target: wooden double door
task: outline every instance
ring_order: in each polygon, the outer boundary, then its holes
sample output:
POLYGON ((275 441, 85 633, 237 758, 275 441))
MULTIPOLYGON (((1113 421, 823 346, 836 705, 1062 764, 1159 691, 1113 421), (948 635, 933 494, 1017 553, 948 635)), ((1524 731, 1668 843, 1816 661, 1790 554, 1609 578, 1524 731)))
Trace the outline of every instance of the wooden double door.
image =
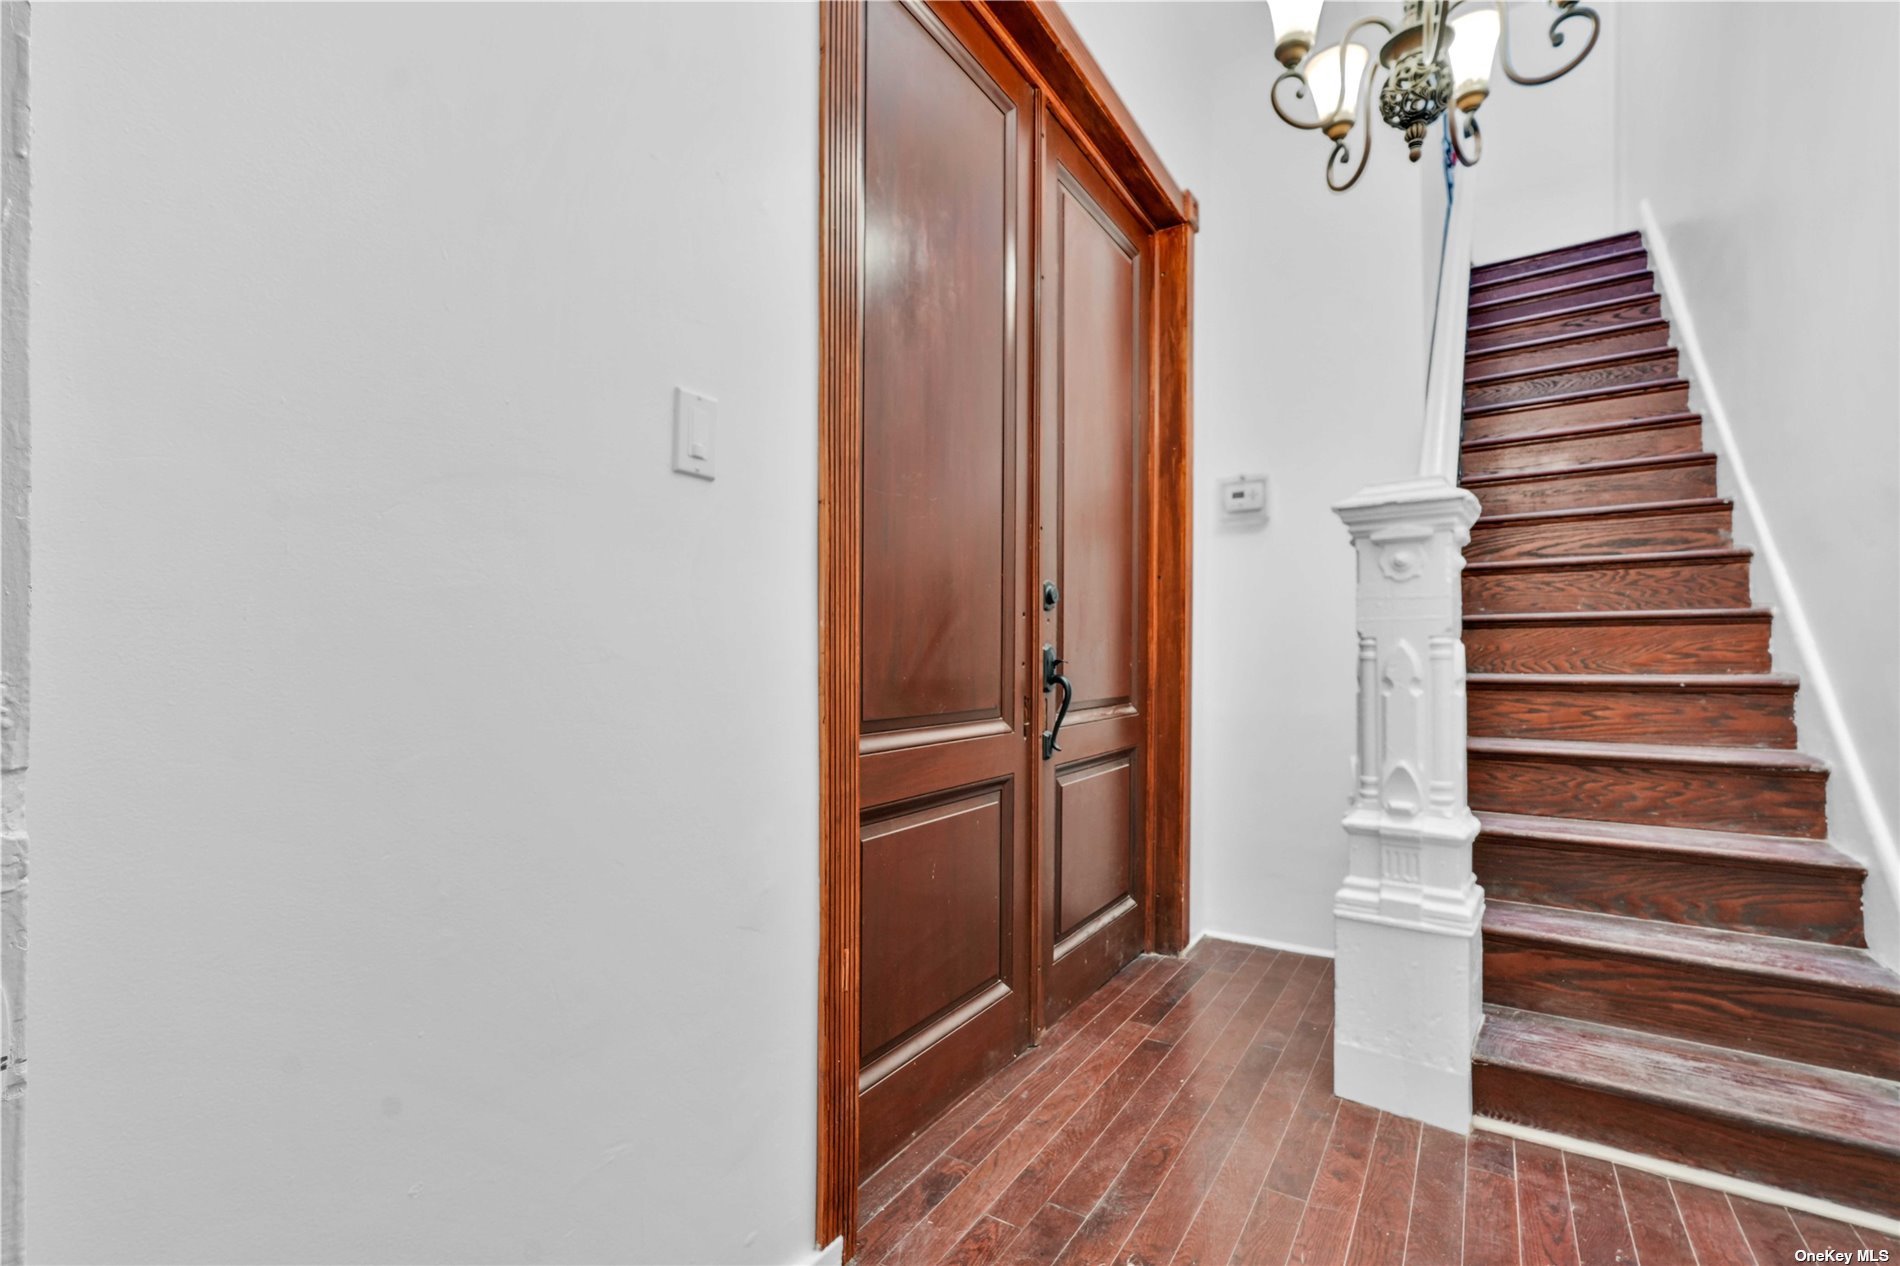
POLYGON ((1147 946, 1150 878, 1143 819, 1148 777, 1144 635, 1144 492, 1151 407, 1144 330, 1153 289, 1152 232, 1005 53, 962 6, 874 0, 865 9, 860 794, 860 1157, 866 1173, 1147 946))

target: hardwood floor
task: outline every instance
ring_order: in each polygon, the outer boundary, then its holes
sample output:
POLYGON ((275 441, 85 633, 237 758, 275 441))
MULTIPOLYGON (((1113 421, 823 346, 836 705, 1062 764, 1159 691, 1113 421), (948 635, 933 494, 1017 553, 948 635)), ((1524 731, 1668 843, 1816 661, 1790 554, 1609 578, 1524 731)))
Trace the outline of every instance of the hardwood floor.
POLYGON ((1272 1264, 1597 1266, 1760 1266, 1795 1261, 1795 1250, 1887 1251, 1900 1263, 1900 1240, 1490 1133, 1464 1138, 1332 1096, 1332 976, 1330 961, 1205 939, 1184 959, 1141 957, 1047 1032, 1043 1040, 961 1101, 861 1185, 860 1262, 919 1264, 1272 1264))

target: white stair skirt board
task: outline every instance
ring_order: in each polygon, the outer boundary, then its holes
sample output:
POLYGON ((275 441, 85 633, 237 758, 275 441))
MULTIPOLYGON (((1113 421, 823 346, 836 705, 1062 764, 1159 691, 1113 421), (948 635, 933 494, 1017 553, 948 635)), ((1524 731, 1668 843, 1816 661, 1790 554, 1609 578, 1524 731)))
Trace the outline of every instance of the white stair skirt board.
POLYGON ((1830 1201, 1716 1173, 1582 1139, 1479 1115, 1473 1119, 1473 1128, 1558 1149, 1632 1169, 1640 1170, 1678 1181, 1769 1204, 1779 1205, 1892 1235, 1900 1235, 1900 1220, 1848 1207, 1830 1201))
POLYGON ((1756 561, 1755 584, 1770 591, 1756 600, 1776 608, 1775 669, 1800 676, 1803 687, 1797 699, 1798 726, 1814 752, 1834 765, 1837 783, 1844 781, 1848 795, 1829 792, 1831 836, 1871 870, 1865 907, 1869 950, 1884 964, 1900 971, 1900 849, 1879 805, 1862 754, 1847 725, 1835 679, 1823 659, 1816 635, 1758 496, 1713 375, 1703 353, 1692 312, 1666 238, 1650 201, 1639 201, 1638 216, 1659 294, 1691 386, 1690 404, 1709 423, 1705 433, 1709 448, 1720 457, 1722 477, 1734 501, 1737 543, 1753 547, 1756 561), (1805 716, 1810 701, 1816 716, 1805 716))

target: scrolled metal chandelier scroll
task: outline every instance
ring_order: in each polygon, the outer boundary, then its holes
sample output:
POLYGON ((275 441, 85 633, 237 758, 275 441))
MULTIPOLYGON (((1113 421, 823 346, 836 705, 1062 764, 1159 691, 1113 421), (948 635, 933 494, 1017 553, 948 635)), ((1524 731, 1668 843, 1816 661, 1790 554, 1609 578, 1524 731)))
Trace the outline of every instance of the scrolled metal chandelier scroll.
POLYGON ((1555 13, 1548 32, 1553 49, 1566 43, 1566 23, 1587 22, 1587 37, 1579 50, 1556 68, 1540 74, 1520 74, 1511 58, 1506 0, 1405 0, 1399 26, 1373 15, 1354 20, 1338 43, 1313 50, 1323 0, 1271 0, 1277 38, 1275 57, 1286 68, 1269 90, 1273 108, 1283 121, 1298 129, 1320 131, 1333 145, 1324 170, 1328 187, 1339 193, 1353 187, 1366 167, 1372 131, 1368 118, 1376 82, 1385 73, 1378 97, 1380 118, 1405 136, 1412 162, 1418 161, 1430 125, 1449 112, 1449 136, 1457 162, 1474 166, 1483 152, 1476 112, 1486 99, 1494 59, 1500 60, 1506 78, 1520 85, 1534 86, 1558 79, 1580 64, 1594 48, 1601 29, 1598 13, 1574 0, 1549 0, 1555 13), (1311 99, 1315 116, 1309 121, 1293 116, 1282 99, 1282 89, 1290 83, 1292 100, 1311 99), (1376 51, 1358 37, 1375 28, 1386 36, 1376 51), (1359 134, 1355 159, 1352 137, 1359 134))

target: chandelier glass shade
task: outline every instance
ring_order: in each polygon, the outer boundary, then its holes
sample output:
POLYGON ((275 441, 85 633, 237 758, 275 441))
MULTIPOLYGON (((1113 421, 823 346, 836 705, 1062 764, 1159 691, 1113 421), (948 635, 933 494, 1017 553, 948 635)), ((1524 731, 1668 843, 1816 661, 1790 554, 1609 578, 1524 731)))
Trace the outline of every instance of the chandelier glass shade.
POLYGON ((1541 74, 1521 74, 1511 61, 1506 0, 1405 0, 1399 26, 1373 15, 1354 20, 1338 43, 1314 50, 1323 0, 1271 0, 1276 35, 1275 57, 1285 68, 1269 92, 1275 112, 1292 127, 1320 131, 1332 144, 1324 175, 1329 188, 1341 193, 1359 180, 1369 154, 1372 128, 1369 116, 1377 83, 1379 118, 1405 135, 1411 160, 1418 161, 1430 124, 1448 114, 1451 147, 1458 162, 1473 166, 1482 155, 1482 137, 1475 114, 1488 96, 1494 60, 1514 84, 1536 85, 1556 80, 1581 63, 1594 47, 1601 29, 1598 13, 1574 0, 1549 0, 1555 13, 1548 32, 1553 49, 1565 45, 1567 23, 1588 23, 1582 47, 1556 68, 1541 74), (1304 106, 1289 112, 1282 91, 1295 102, 1310 98, 1310 120, 1304 106), (1376 49, 1358 37, 1374 30, 1385 36, 1376 49))

